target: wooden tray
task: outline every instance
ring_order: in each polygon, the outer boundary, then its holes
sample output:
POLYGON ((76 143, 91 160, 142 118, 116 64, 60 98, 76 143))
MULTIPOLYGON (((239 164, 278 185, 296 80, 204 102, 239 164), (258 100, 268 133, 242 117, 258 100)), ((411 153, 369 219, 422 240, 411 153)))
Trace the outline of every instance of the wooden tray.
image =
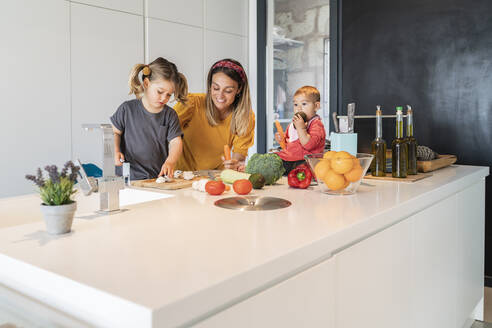
POLYGON ((413 183, 413 182, 421 180, 428 177, 432 176, 432 174, 428 173, 419 173, 416 175, 409 175, 405 178, 393 178, 390 173, 386 173, 386 177, 377 177, 370 175, 372 174, 368 174, 363 178, 365 179, 376 180, 380 180, 393 181, 402 182, 413 183))
POLYGON ((131 185, 137 187, 147 188, 151 188, 165 190, 176 190, 191 187, 193 182, 202 179, 206 177, 199 176, 201 177, 196 177, 191 180, 185 180, 181 178, 176 179, 172 182, 162 183, 156 183, 154 179, 139 180, 131 181, 131 185))
POLYGON ((454 155, 439 155, 438 158, 430 161, 417 161, 417 167, 419 172, 429 172, 448 166, 453 164, 457 161, 457 157, 454 155))

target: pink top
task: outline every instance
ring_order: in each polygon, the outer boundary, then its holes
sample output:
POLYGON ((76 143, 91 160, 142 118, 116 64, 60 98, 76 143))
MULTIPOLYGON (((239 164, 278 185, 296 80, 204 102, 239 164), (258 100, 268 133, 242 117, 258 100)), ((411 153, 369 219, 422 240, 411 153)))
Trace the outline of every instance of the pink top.
POLYGON ((315 115, 308 123, 307 128, 307 132, 311 137, 307 144, 303 146, 300 142, 296 131, 293 126, 293 123, 290 123, 285 134, 285 139, 286 149, 276 152, 283 161, 295 161, 304 160, 304 155, 318 153, 322 153, 324 150, 326 134, 324 126, 319 116, 315 115))

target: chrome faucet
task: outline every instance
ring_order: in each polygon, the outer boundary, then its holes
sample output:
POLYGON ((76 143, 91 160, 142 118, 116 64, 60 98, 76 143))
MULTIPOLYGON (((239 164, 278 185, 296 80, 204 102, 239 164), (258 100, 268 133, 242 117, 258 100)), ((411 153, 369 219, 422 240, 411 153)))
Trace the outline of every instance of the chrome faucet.
POLYGON ((87 131, 96 130, 102 130, 103 136, 103 177, 97 179, 97 185, 88 178, 80 164, 83 181, 81 185, 82 190, 85 195, 89 195, 92 192, 99 192, 100 196, 100 211, 105 212, 109 212, 119 210, 119 191, 125 187, 124 178, 115 175, 114 154, 114 139, 112 127, 110 124, 83 124, 82 128, 87 131))

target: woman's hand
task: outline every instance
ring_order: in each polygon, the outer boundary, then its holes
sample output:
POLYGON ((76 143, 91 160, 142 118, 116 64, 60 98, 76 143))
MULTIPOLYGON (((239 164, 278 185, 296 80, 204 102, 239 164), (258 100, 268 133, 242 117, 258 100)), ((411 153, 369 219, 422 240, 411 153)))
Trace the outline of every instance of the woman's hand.
POLYGON ((163 165, 162 164, 161 170, 158 176, 159 177, 164 175, 171 178, 173 177, 175 164, 174 162, 166 160, 163 165))
POLYGON ((239 171, 242 169, 244 171, 245 166, 245 162, 243 159, 242 161, 235 158, 233 158, 229 160, 225 160, 224 156, 221 156, 223 163, 225 169, 230 169, 234 170, 239 171))
POLYGON ((294 115, 293 119, 292 121, 294 125, 298 131, 301 130, 305 130, 307 129, 307 125, 304 121, 300 115, 294 115))
POLYGON ((122 163, 125 161, 124 154, 120 152, 116 151, 115 152, 114 158, 115 162, 115 165, 118 166, 122 166, 122 163))

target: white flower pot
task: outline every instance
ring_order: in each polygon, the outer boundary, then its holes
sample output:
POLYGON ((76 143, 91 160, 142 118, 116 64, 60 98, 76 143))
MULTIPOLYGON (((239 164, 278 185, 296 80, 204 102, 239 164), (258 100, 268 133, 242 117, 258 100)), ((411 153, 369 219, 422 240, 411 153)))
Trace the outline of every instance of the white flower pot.
POLYGON ((72 203, 64 205, 52 206, 41 204, 40 208, 42 213, 43 213, 48 233, 53 234, 62 234, 70 232, 73 220, 74 214, 76 210, 77 206, 76 202, 72 202, 72 203))

